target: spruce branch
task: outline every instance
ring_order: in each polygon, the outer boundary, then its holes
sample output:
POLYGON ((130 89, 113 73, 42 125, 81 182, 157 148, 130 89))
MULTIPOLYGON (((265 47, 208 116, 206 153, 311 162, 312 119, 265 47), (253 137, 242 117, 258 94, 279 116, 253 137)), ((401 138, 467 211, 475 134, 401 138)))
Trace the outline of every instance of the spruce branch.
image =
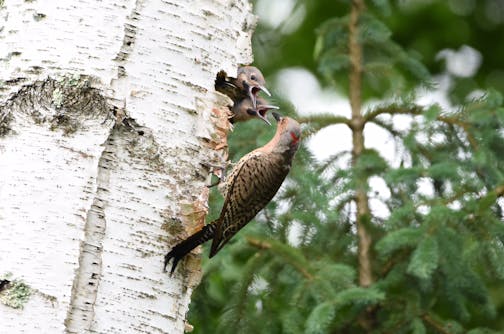
POLYGON ((370 112, 366 113, 364 116, 364 121, 366 122, 373 121, 377 117, 382 114, 397 115, 401 114, 408 115, 419 115, 423 114, 423 107, 416 105, 402 106, 393 104, 385 107, 379 107, 370 112))
POLYGON ((435 320, 427 313, 425 315, 424 313, 421 317, 424 321, 425 322, 431 326, 438 332, 444 334, 450 334, 451 332, 445 329, 443 325, 439 322, 435 320))
POLYGON ((320 124, 319 130, 320 129, 321 129, 328 126, 338 124, 344 124, 349 125, 351 120, 346 117, 342 116, 338 116, 330 114, 316 114, 318 115, 314 115, 297 118, 300 123, 316 123, 320 124))
MULTIPOLYGON (((423 107, 416 105, 403 106, 397 105, 388 105, 390 106, 376 108, 372 111, 367 113, 363 118, 365 123, 372 121, 372 122, 376 123, 376 118, 380 115, 384 114, 393 115, 400 115, 398 114, 415 116, 422 115, 424 111, 423 107)), ((437 120, 452 126, 455 125, 459 127, 464 131, 471 146, 475 151, 478 147, 477 143, 473 135, 471 134, 470 129, 471 124, 457 117, 438 115, 436 118, 437 120)))
POLYGON ((504 196, 504 184, 503 184, 501 185, 500 185, 491 191, 496 195, 496 197, 500 197, 504 196))
MULTIPOLYGON (((276 250, 275 246, 270 242, 250 237, 246 237, 247 242, 251 245, 259 249, 265 250, 269 250, 278 255, 282 256, 283 254, 276 250)), ((297 270, 308 280, 313 280, 313 275, 309 273, 307 269, 302 264, 297 261, 294 261, 291 256, 287 258, 283 256, 286 260, 288 262, 297 270)))
POLYGON ((393 125, 382 120, 378 119, 373 119, 368 122, 371 122, 388 131, 392 136, 397 137, 401 137, 402 135, 402 133, 394 128, 393 125))

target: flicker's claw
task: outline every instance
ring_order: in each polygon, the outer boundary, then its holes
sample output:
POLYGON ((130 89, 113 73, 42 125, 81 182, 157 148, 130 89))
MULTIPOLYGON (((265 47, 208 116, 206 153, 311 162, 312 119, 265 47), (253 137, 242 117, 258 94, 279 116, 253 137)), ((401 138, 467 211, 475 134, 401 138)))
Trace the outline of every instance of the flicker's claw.
POLYGON ((172 276, 178 263, 180 260, 185 254, 181 256, 180 253, 179 245, 176 245, 170 252, 165 255, 164 262, 163 272, 166 272, 166 268, 170 260, 173 258, 172 269, 171 267, 170 273, 170 277, 172 276))
POLYGON ((223 165, 219 165, 206 162, 200 162, 201 165, 209 169, 223 169, 226 168, 221 166, 223 165))
POLYGON ((209 185, 206 187, 211 188, 221 183, 221 182, 225 182, 227 165, 230 163, 225 163, 224 166, 203 162, 199 163, 209 169, 212 174, 217 176, 218 180, 217 181, 212 183, 211 181, 209 185), (215 172, 220 170, 220 175, 217 175, 219 174, 215 172))

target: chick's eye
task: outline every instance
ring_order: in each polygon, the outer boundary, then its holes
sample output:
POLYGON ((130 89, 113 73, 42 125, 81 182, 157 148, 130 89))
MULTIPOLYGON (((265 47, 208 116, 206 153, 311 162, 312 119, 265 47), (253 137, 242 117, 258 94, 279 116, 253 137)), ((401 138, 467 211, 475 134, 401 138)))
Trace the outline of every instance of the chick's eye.
POLYGON ((255 80, 254 81, 256 80, 256 76, 255 75, 251 75, 251 80, 255 80))

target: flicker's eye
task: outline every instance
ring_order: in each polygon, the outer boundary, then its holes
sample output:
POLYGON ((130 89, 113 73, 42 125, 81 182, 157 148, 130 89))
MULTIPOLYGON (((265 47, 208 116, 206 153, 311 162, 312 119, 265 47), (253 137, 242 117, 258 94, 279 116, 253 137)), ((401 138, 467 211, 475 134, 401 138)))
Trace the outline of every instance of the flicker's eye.
POLYGON ((256 76, 254 75, 255 74, 251 75, 251 80, 255 81, 256 80, 256 76))

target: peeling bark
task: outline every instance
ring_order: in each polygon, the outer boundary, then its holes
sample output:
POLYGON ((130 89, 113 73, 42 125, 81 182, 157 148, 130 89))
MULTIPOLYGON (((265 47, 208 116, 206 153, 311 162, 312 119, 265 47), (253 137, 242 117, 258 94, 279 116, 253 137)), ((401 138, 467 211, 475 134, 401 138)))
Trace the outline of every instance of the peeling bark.
POLYGON ((20 310, 0 304, 0 332, 13 333, 136 333, 181 333, 190 326, 185 321, 191 294, 201 277, 199 257, 194 255, 172 278, 162 272, 163 256, 170 247, 203 223, 206 212, 208 170, 201 163, 221 164, 225 144, 225 130, 214 114, 226 104, 213 90, 214 75, 222 68, 232 74, 239 63, 251 63, 250 39, 255 20, 247 0, 157 1, 49 2, 6 0, 0 9, 0 230, 0 276, 8 272, 35 291, 20 310))

